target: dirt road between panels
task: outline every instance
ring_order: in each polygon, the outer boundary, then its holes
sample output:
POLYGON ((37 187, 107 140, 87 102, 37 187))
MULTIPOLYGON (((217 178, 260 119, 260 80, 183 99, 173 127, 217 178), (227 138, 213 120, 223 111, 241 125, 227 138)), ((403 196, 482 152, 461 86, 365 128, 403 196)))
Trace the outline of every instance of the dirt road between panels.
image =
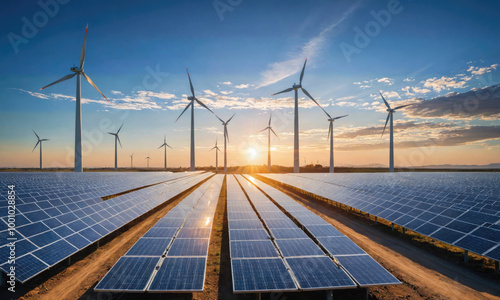
POLYGON ((300 202, 334 226, 351 239, 400 280, 404 284, 396 286, 376 287, 370 289, 370 298, 375 299, 500 299, 500 279, 499 275, 483 276, 478 274, 464 266, 457 265, 415 245, 410 244, 399 237, 384 232, 372 223, 360 219, 325 203, 310 199, 306 197, 292 193, 279 187, 279 189, 300 202))

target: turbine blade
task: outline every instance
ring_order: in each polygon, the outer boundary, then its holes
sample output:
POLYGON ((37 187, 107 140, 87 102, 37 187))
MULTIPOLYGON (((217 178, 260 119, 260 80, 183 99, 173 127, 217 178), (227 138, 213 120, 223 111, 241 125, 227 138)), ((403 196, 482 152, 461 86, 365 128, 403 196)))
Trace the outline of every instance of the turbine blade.
POLYGON ((328 114, 322 107, 305 89, 301 87, 301 88, 304 93, 305 94, 320 107, 325 113, 325 114, 329 115, 328 114))
POLYGON ((195 94, 191 79, 190 80, 190 75, 187 68, 186 69, 190 85, 190 89, 192 93, 192 96, 195 97, 195 94))
POLYGON ((303 68, 301 72, 299 85, 301 85, 304 74, 305 69, 307 60, 307 58, 306 58, 304 63, 303 68))
POLYGON ((233 115, 226 123, 227 124, 231 121, 235 114, 234 112, 233 115))
POLYGON ((286 89, 282 91, 275 93, 270 96, 272 96, 283 93, 288 92, 293 90, 293 88, 290 88, 286 89))
POLYGON ((42 139, 39 141, 49 141, 51 139, 42 139))
POLYGON ((175 122, 179 121, 178 120, 183 114, 193 103, 193 101, 190 101, 189 103, 179 116, 176 120, 175 122))
POLYGON ((263 129, 262 130, 257 132, 257 134, 268 129, 270 127, 267 127, 263 129))
POLYGON ((159 149, 165 146, 165 144, 162 144, 162 145, 157 148, 159 149))
POLYGON ((119 137, 117 134, 116 137, 120 145, 120 148, 122 148, 121 142, 119 137))
POLYGON ((396 107, 393 109, 395 110, 405 107, 412 105, 413 104, 406 104, 408 105, 404 105, 396 107))
POLYGON ((85 58, 86 39, 87 36, 88 25, 88 23, 85 30, 85 32, 84 39, 81 52, 80 63, 80 69, 82 69, 84 64, 85 58))
POLYGON ((32 151, 33 152, 36 148, 40 142, 41 141, 37 141, 36 145, 35 146, 32 151))
POLYGON ((224 122, 221 118, 216 115, 215 116, 224 124, 224 122))
POLYGON ((271 124, 272 112, 271 112, 268 125, 270 128, 271 124))
POLYGON ((85 78, 99 93, 109 102, 109 101, 104 95, 97 87, 90 78, 91 77, 88 77, 82 70, 82 74, 85 78))
POLYGON ((390 113, 391 115, 390 111, 389 113, 386 120, 382 135, 382 137, 384 133, 388 122, 390 117, 390 113))
POLYGON ((272 128, 269 128, 278 139, 280 139, 277 135, 272 128))
POLYGON ((123 125, 123 122, 122 124, 119 129, 118 128, 117 135, 119 133, 123 125))
POLYGON ((114 134, 116 133, 108 132, 108 134, 112 135, 116 135, 114 134))
POLYGON ((199 100, 196 98, 195 99, 195 100, 197 103, 211 112, 215 115, 215 113, 203 103, 199 100))
POLYGON ((329 119, 333 119, 332 118, 326 111, 327 110, 324 110, 329 119))
POLYGON ((41 88, 40 90, 42 90, 48 87, 63 81, 73 78, 76 74, 77 73, 75 73, 67 75, 52 83, 41 88))
POLYGON ((32 129, 32 130, 36 136, 39 141, 40 139, 36 132, 32 129))
POLYGON ((392 109, 391 108, 386 100, 383 96, 381 92, 378 93, 381 95, 381 96, 384 102, 388 109, 392 109))
POLYGON ((339 119, 345 117, 349 115, 344 115, 342 116, 341 116, 333 118, 333 120, 339 119))
POLYGON ((171 147, 167 144, 165 145, 171 149, 174 149, 171 147))

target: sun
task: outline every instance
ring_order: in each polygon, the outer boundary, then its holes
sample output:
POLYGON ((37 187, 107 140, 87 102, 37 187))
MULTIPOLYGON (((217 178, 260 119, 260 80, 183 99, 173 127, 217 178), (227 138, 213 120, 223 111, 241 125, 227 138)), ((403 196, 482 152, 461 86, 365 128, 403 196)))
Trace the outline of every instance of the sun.
POLYGON ((255 159, 257 156, 258 152, 255 148, 251 147, 247 149, 247 155, 249 159, 255 159))

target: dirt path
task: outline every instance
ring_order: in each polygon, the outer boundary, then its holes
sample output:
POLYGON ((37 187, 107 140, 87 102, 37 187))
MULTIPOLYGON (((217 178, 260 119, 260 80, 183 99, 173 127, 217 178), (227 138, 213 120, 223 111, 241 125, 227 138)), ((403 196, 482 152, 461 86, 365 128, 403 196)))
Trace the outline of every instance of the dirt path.
POLYGON ((462 266, 456 265, 414 245, 409 244, 397 236, 385 233, 372 223, 364 222, 355 217, 326 204, 309 199, 289 192, 285 190, 287 194, 298 200, 333 225, 356 243, 400 280, 404 285, 373 288, 370 289, 370 297, 381 299, 500 299, 500 277, 485 278, 462 266))

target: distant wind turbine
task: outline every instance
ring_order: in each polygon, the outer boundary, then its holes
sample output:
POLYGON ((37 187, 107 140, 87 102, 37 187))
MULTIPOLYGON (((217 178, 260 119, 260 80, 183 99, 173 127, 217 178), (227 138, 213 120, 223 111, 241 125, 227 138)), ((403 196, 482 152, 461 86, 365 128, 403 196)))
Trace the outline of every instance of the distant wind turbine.
POLYGON ((157 149, 159 149, 163 147, 165 148, 164 151, 164 167, 166 171, 167 168, 167 147, 168 147, 172 149, 166 142, 166 134, 164 137, 164 143, 157 149))
POLYGON ((282 93, 289 92, 293 90, 295 91, 295 97, 294 118, 294 173, 299 173, 299 131, 298 108, 298 89, 301 89, 303 93, 307 96, 322 109, 325 110, 321 106, 302 86, 302 81, 307 60, 306 57, 300 76, 300 80, 298 85, 294 83, 292 87, 284 90, 277 93, 272 94, 272 96, 282 93))
POLYGON ((40 138, 34 130, 33 131, 36 136, 38 141, 37 142, 35 146, 32 151, 33 152, 36 148, 38 145, 39 143, 40 145, 40 169, 42 169, 42 142, 50 140, 48 139, 40 139, 40 138))
POLYGON ((133 158, 134 154, 133 152, 130 156, 131 160, 131 168, 133 168, 133 158))
POLYGON ((271 131, 279 140, 279 138, 272 128, 271 125, 271 123, 272 113, 271 113, 268 124, 268 127, 264 128, 263 130, 259 131, 259 133, 263 131, 268 130, 268 172, 271 172, 271 131))
POLYGON ((115 138, 115 172, 117 169, 117 142, 119 143, 121 148, 122 148, 121 142, 119 138, 119 133, 123 125, 124 124, 122 124, 116 133, 108 132, 108 134, 113 135, 115 138))
POLYGON ((190 86, 190 88, 192 95, 187 98, 190 102, 189 103, 182 112, 176 120, 176 122, 189 107, 191 107, 191 137, 190 160, 190 169, 191 171, 195 171, 195 150, 194 127, 194 103, 195 101, 201 106, 205 108, 214 114, 212 110, 211 110, 203 103, 198 99, 195 96, 194 88, 193 87, 188 70, 186 67, 186 69, 190 86))
POLYGON ((334 173, 334 151, 333 144, 334 146, 333 137, 333 122, 338 119, 348 116, 349 115, 345 115, 333 118, 325 111, 329 118, 328 120, 330 124, 329 123, 329 128, 328 137, 330 140, 330 164, 329 171, 330 173, 334 173))
POLYGON ((229 143, 229 138, 227 128, 228 123, 229 123, 234 116, 236 114, 233 114, 233 116, 225 122, 217 116, 216 117, 221 121, 223 126, 224 126, 224 172, 227 173, 227 150, 226 152, 227 146, 226 148, 228 141, 229 143))
POLYGON ((145 159, 147 160, 147 168, 149 168, 149 160, 152 158, 149 157, 149 153, 148 155, 145 159))
POLYGON ((393 113, 397 110, 404 107, 411 105, 411 104, 404 105, 396 107, 392 109, 384 97, 383 98, 382 92, 379 92, 384 102, 384 103, 387 107, 388 114, 383 131, 382 135, 382 137, 384 133, 388 122, 390 118, 390 149, 389 158, 390 172, 394 172, 394 155, 393 134, 393 113))
POLYGON ((85 59, 85 54, 86 38, 87 34, 88 24, 87 25, 81 52, 80 61, 80 67, 72 67, 71 70, 75 74, 70 74, 65 76, 58 80, 40 89, 41 90, 58 83, 72 78, 76 75, 77 76, 76 87, 76 107, 75 130, 75 145, 74 168, 75 172, 83 172, 82 155, 82 133, 81 110, 81 106, 80 75, 83 75, 88 82, 107 100, 109 101, 97 87, 90 78, 84 72, 83 67, 85 59))
POLYGON ((216 173, 218 173, 218 152, 222 152, 221 151, 218 146, 217 143, 217 138, 216 141, 215 146, 211 149, 210 150, 210 151, 215 149, 216 151, 215 150, 216 156, 216 173))

